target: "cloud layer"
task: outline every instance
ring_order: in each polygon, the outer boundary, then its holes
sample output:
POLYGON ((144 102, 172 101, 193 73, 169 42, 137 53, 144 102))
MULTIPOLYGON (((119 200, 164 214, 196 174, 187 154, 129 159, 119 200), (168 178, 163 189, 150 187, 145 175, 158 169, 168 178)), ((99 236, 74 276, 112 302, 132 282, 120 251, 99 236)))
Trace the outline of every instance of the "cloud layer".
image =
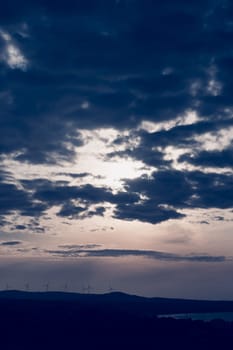
POLYGON ((169 121, 189 110, 194 110, 204 117, 205 121, 210 123, 217 119, 220 123, 231 116, 232 102, 230 77, 232 72, 231 43, 232 31, 230 14, 232 9, 231 1, 192 1, 188 6, 181 0, 171 0, 162 5, 151 1, 133 0, 87 1, 87 5, 81 5, 71 0, 68 7, 60 2, 44 1, 34 1, 30 3, 26 0, 19 6, 3 5, 1 13, 2 22, 0 44, 4 53, 1 58, 1 84, 0 98, 2 102, 1 127, 1 151, 5 153, 18 151, 17 159, 40 163, 56 161, 73 155, 71 145, 79 146, 82 142, 76 128, 90 128, 103 127, 130 128, 139 124, 142 120, 161 121, 169 121), (6 56, 10 46, 14 52, 14 58, 6 56), (10 59, 16 61, 13 66, 10 59))
MULTIPOLYGON (((233 34, 231 15, 233 9, 231 1, 196 1, 171 0, 161 3, 139 0, 88 0, 84 2, 70 1, 68 5, 61 1, 23 1, 19 6, 12 1, 2 5, 0 17, 0 74, 1 78, 0 97, 1 110, 0 125, 0 159, 5 168, 0 175, 0 214, 3 223, 7 216, 15 214, 36 219, 42 217, 52 208, 56 208, 56 216, 66 219, 83 219, 95 216, 103 217, 109 205, 113 207, 112 217, 122 220, 134 220, 154 224, 173 219, 184 218, 186 209, 209 208, 232 209, 232 141, 233 121, 232 76, 233 62, 231 45, 233 34), (84 130, 94 131, 101 129, 112 128, 119 134, 113 141, 106 140, 109 150, 104 159, 119 162, 123 159, 138 161, 151 170, 151 174, 132 179, 125 178, 122 188, 115 191, 110 184, 99 186, 88 178, 92 170, 65 173, 73 180, 83 179, 84 183, 74 185, 71 181, 38 175, 30 179, 23 176, 19 179, 8 171, 6 160, 16 161, 15 173, 22 164, 39 165, 43 168, 65 163, 73 164, 88 142, 84 130)), ((28 227, 22 223, 15 227, 19 230, 28 227)), ((65 175, 60 170, 55 176, 65 175)))

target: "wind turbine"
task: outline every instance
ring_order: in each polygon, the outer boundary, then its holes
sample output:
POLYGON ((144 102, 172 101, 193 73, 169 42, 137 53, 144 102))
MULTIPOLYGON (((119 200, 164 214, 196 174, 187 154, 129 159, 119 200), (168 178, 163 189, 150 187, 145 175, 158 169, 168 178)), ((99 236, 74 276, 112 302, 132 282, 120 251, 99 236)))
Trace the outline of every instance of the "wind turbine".
POLYGON ((49 290, 49 283, 48 282, 43 286, 45 287, 45 291, 48 292, 49 290))
POLYGON ((111 284, 109 284, 108 291, 110 293, 112 293, 114 290, 114 288, 112 288, 111 284))
POLYGON ((87 292, 89 295, 92 289, 93 289, 91 285, 89 283, 87 286, 87 292))
POLYGON ((25 287, 26 291, 29 291, 30 287, 29 283, 27 283, 29 282, 25 283, 25 287))
POLYGON ((68 283, 66 282, 64 286, 64 291, 67 292, 68 290, 68 283))
POLYGON ((93 290, 92 286, 88 283, 86 287, 83 286, 82 291, 83 289, 83 293, 87 292, 87 294, 90 294, 91 290, 93 290))

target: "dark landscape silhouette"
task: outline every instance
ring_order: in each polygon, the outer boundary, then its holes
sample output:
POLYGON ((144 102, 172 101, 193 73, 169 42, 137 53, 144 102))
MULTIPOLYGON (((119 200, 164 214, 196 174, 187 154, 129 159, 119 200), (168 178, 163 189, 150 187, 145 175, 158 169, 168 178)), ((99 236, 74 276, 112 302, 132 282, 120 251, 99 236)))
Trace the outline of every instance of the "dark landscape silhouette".
POLYGON ((173 318, 157 318, 161 314, 208 312, 220 312, 233 311, 233 301, 209 301, 154 298, 147 298, 116 292, 105 294, 86 294, 55 292, 36 292, 0 291, 1 339, 2 349, 132 349, 202 349, 225 348, 226 344, 231 347, 233 339, 233 322, 226 322, 222 320, 214 320, 209 322, 195 321, 189 319, 177 320, 173 318))

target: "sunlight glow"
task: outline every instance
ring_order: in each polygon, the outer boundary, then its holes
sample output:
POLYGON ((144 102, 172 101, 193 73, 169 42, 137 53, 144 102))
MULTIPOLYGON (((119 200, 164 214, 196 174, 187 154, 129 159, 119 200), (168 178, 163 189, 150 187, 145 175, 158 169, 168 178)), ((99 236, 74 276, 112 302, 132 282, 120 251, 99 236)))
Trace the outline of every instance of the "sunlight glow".
MULTIPOLYGON (((114 157, 114 159, 108 158, 108 154, 115 151, 114 140, 120 133, 113 129, 102 129, 89 132, 83 132, 87 141, 84 147, 79 148, 78 153, 77 166, 80 172, 89 172, 95 176, 96 178, 93 183, 97 185, 106 185, 116 190, 121 188, 123 183, 123 179, 131 179, 140 176, 141 174, 150 173, 150 169, 145 168, 145 165, 140 161, 136 161, 132 159, 121 157, 114 157)), ((126 145, 120 147, 121 151, 135 141, 130 139, 126 145)), ((121 136, 126 136, 123 132, 121 136)))

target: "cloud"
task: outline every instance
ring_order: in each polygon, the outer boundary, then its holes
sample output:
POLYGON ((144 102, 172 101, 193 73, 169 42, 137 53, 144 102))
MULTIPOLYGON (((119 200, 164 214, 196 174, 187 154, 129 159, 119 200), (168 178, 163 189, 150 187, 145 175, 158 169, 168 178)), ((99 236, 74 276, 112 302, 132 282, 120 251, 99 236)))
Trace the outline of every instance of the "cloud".
POLYGON ((85 202, 94 203, 105 202, 105 201, 109 202, 113 199, 113 195, 109 189, 102 187, 96 187, 90 184, 88 184, 81 186, 74 186, 62 185, 58 183, 49 182, 44 186, 39 188, 35 193, 35 198, 41 201, 44 201, 53 205, 59 204, 63 204, 63 203, 72 199, 79 199, 85 202))
POLYGON ((108 153, 106 158, 117 161, 123 158, 128 158, 142 162, 147 166, 162 170, 182 167, 186 169, 198 168, 204 172, 207 167, 219 169, 218 171, 224 172, 226 167, 232 169, 232 142, 233 142, 231 129, 233 125, 233 119, 229 118, 213 121, 195 119, 191 120, 192 113, 186 115, 186 122, 184 117, 168 123, 166 122, 157 124, 152 122, 151 126, 152 130, 150 130, 148 125, 145 131, 143 125, 137 130, 131 130, 128 137, 117 136, 114 142, 114 150, 108 153), (129 141, 134 139, 138 141, 133 144, 129 141), (153 131, 153 128, 159 128, 160 130, 153 131))
POLYGON ((185 214, 179 212, 180 209, 197 208, 205 208, 203 209, 218 208, 223 209, 232 208, 233 202, 231 194, 233 186, 233 182, 231 174, 227 174, 203 173, 199 171, 188 171, 166 170, 161 170, 152 174, 152 176, 147 176, 125 181, 125 188, 128 193, 132 193, 143 196, 144 199, 141 202, 130 205, 126 203, 120 203, 116 205, 115 217, 125 220, 137 220, 154 224, 171 219, 184 218, 185 214))
MULTIPOLYGON (((47 232, 48 226, 47 228, 45 224, 41 224, 40 221, 40 217, 36 217, 36 219, 35 220, 33 214, 28 214, 29 218, 24 219, 26 218, 20 216, 19 214, 16 219, 20 222, 25 222, 25 224, 24 225, 20 224, 15 225, 10 222, 9 221, 8 226, 10 226, 10 230, 15 232, 20 231, 22 231, 30 233, 42 233, 47 232)), ((48 217, 44 218, 48 220, 48 217)))
POLYGON ((173 209, 171 209, 160 207, 153 202, 148 200, 138 204, 137 203, 129 205, 130 204, 117 204, 116 209, 114 212, 114 217, 118 219, 131 221, 136 220, 143 222, 154 224, 157 224, 161 222, 166 221, 170 219, 179 219, 185 217, 185 215, 180 213, 173 209))
POLYGON ((24 56, 20 50, 14 43, 11 37, 8 33, 1 30, 0 31, 0 35, 3 40, 5 44, 5 49, 3 55, 3 59, 6 63, 11 69, 20 69, 23 71, 27 70, 28 65, 28 61, 24 56))
MULTIPOLYGON (((74 158, 74 147, 82 146, 82 139, 77 130, 81 128, 114 127, 119 129, 136 127, 144 120, 149 120, 154 122, 172 120, 190 110, 195 110, 208 122, 216 118, 219 123, 229 114, 232 107, 232 92, 231 29, 229 15, 232 5, 227 0, 224 8, 220 3, 205 1, 192 1, 188 7, 181 0, 171 0, 159 4, 149 1, 135 0, 131 2, 123 1, 118 6, 114 0, 85 1, 85 5, 71 0, 68 6, 57 1, 54 5, 51 1, 35 1, 31 3, 25 0, 18 6, 13 2, 2 6, 0 18, 2 24, 1 31, 8 35, 13 44, 8 59, 8 65, 1 64, 1 93, 9 94, 10 102, 3 105, 1 116, 1 139, 0 150, 5 154, 18 152, 17 160, 33 163, 53 163, 74 158), (26 70, 22 70, 28 60, 30 67, 26 70), (222 20, 220 25, 218 19, 219 15, 222 20)), ((0 46, 6 45, 6 40, 2 36, 0 46)))
POLYGON ((47 206, 46 204, 38 203, 32 199, 29 193, 21 189, 17 188, 17 186, 13 184, 5 183, 0 183, 0 190, 1 194, 0 201, 0 215, 6 215, 11 213, 15 211, 19 211, 23 216, 38 216, 42 214, 46 210, 47 206))
POLYGON ((12 246, 16 246, 22 244, 22 242, 20 241, 7 241, 5 242, 1 242, 0 245, 3 246, 8 246, 8 247, 12 246))
POLYGON ((84 178, 91 175, 91 174, 86 172, 80 173, 73 173, 59 172, 61 173, 56 173, 57 176, 68 176, 72 178, 84 178))
POLYGON ((167 130, 165 129, 159 131, 151 132, 147 132, 145 131, 138 133, 141 138, 141 146, 152 148, 153 147, 165 147, 169 146, 188 147, 192 147, 201 144, 194 138, 197 136, 201 136, 210 133, 216 134, 220 130, 226 129, 233 125, 232 117, 226 117, 224 114, 222 118, 215 120, 203 120, 192 123, 185 125, 176 125, 172 127, 167 130))
MULTIPOLYGON (((20 6, 11 1, 1 6, 0 46, 1 50, 0 65, 1 82, 0 93, 1 112, 0 125, 0 150, 2 162, 8 158, 16 160, 19 167, 21 163, 48 165, 72 162, 78 158, 80 149, 87 141, 83 135, 83 129, 113 128, 120 136, 108 144, 110 157, 120 159, 127 157, 141 162, 152 169, 152 177, 142 177, 123 182, 124 189, 117 192, 105 185, 99 186, 94 185, 94 180, 81 186, 71 186, 70 182, 44 179, 21 180, 22 187, 10 181, 11 174, 0 172, 0 216, 17 212, 23 216, 40 217, 50 208, 60 206, 56 215, 66 218, 80 219, 95 216, 104 216, 107 204, 113 205, 113 217, 122 220, 137 220, 154 224, 171 219, 182 219, 185 214, 181 211, 188 208, 231 208, 233 203, 230 194, 232 190, 231 173, 206 173, 206 167, 218 168, 218 172, 232 166, 232 146, 230 142, 219 150, 206 149, 200 138, 207 139, 209 134, 218 139, 218 132, 228 130, 233 125, 232 112, 232 74, 233 68, 231 44, 232 28, 230 15, 233 5, 227 0, 224 5, 214 1, 192 1, 170 0, 158 3, 140 0, 124 1, 117 5, 115 0, 103 0, 79 2, 71 1, 68 6, 60 1, 29 1, 23 0, 20 6), (144 121, 163 126, 158 130, 143 130, 142 125, 144 121), (190 112, 198 116, 188 123, 180 123, 190 112), (173 147, 179 154, 169 156, 169 147, 173 147), (127 131, 129 136, 123 137, 122 131, 127 131), (184 170, 177 169, 182 164, 184 170)), ((90 172, 60 172, 56 174, 84 180, 90 172)))
POLYGON ((87 208, 85 207, 78 206, 74 205, 71 203, 67 203, 63 205, 61 209, 58 213, 58 216, 65 217, 72 217, 76 218, 80 217, 80 213, 81 214, 87 210, 87 208))
MULTIPOLYGON (((105 211, 105 207, 97 205, 101 203, 106 203, 113 204, 116 208, 114 212, 114 217, 119 219, 128 220, 139 220, 143 222, 158 223, 169 219, 182 218, 184 215, 177 212, 175 210, 159 206, 160 202, 147 201, 146 203, 140 203, 140 195, 144 193, 143 190, 133 188, 132 182, 127 191, 120 191, 114 194, 110 189, 102 187, 96 187, 90 184, 79 186, 68 186, 65 182, 59 183, 61 182, 54 183, 50 181, 40 179, 35 181, 31 180, 22 182, 26 188, 34 189, 34 194, 33 198, 40 201, 49 207, 60 205, 62 209, 56 214, 59 216, 71 218, 82 219, 96 215, 103 216, 105 211), (90 205, 95 205, 95 210, 90 209, 90 205), (74 201, 79 201, 80 204, 76 205, 74 201)), ((179 194, 177 194, 177 198, 179 198, 179 194)))
POLYGON ((198 255, 182 255, 164 252, 148 250, 142 250, 120 249, 92 249, 72 248, 69 247, 67 250, 46 250, 47 253, 63 257, 97 257, 104 258, 109 257, 116 258, 133 256, 138 257, 143 257, 158 260, 176 262, 188 261, 189 262, 223 262, 229 259, 223 256, 212 256, 204 254, 198 255))
POLYGON ((144 145, 140 145, 139 147, 135 147, 134 149, 127 149, 123 151, 115 151, 108 153, 107 158, 111 159, 112 158, 118 158, 118 160, 122 158, 131 158, 135 160, 139 160, 141 161, 148 166, 152 166, 157 168, 161 168, 170 166, 172 161, 168 160, 164 160, 164 153, 160 151, 151 148, 144 145))
POLYGON ((170 244, 186 244, 191 243, 192 240, 190 236, 185 234, 181 235, 179 235, 174 237, 170 236, 172 237, 168 237, 164 239, 163 238, 163 242, 170 244))
POLYGON ((229 174, 203 173, 200 171, 189 171, 167 170, 163 170, 158 172, 154 172, 151 177, 147 176, 140 178, 125 181, 126 189, 130 192, 137 193, 141 193, 150 199, 151 202, 158 205, 170 205, 179 208, 228 208, 232 208, 233 202, 230 194, 233 183, 232 176, 229 174))
POLYGON ((5 181, 6 183, 11 181, 14 178, 12 173, 8 171, 1 169, 0 172, 0 181, 4 183, 5 181))
POLYGON ((77 245, 71 244, 66 244, 64 245, 60 245, 59 248, 69 249, 73 250, 74 249, 94 249, 99 248, 103 245, 99 244, 81 244, 77 245))
POLYGON ((188 179, 187 173, 171 169, 167 170, 164 170, 152 173, 152 176, 147 176, 125 181, 126 188, 129 192, 140 193, 144 195, 149 198, 154 205, 160 205, 162 204, 180 207, 184 206, 193 194, 192 186, 188 179))
POLYGON ((180 161, 185 161, 192 164, 199 166, 205 167, 226 168, 224 167, 233 168, 233 147, 229 147, 221 151, 218 150, 214 151, 200 151, 193 155, 189 154, 182 155, 180 158, 180 161))
POLYGON ((233 199, 231 193, 233 186, 233 179, 231 174, 226 174, 204 173, 197 171, 195 171, 188 174, 189 181, 193 184, 193 196, 190 203, 190 206, 195 208, 218 208, 223 209, 232 208, 233 204, 233 199))
MULTIPOLYGON (((97 187, 90 184, 86 184, 78 186, 72 186, 66 181, 52 181, 44 179, 26 180, 22 180, 21 183, 24 187, 24 191, 19 192, 22 197, 20 204, 20 211, 22 215, 42 215, 45 208, 50 208, 54 206, 60 206, 60 210, 57 213, 58 216, 76 219, 82 219, 96 215, 100 216, 104 216, 107 204, 114 205, 113 217, 122 220, 135 220, 155 224, 172 219, 180 219, 186 215, 180 210, 188 209, 203 208, 207 209, 214 208, 227 209, 233 206, 231 191, 233 184, 231 174, 226 174, 204 173, 200 171, 189 171, 169 169, 160 169, 149 176, 145 175, 138 178, 124 180, 124 191, 113 193, 111 188, 103 187, 97 187), (30 192, 30 202, 28 199, 28 189, 30 192)), ((9 202, 13 210, 17 202, 12 201, 9 202)), ((15 193, 11 194, 14 198, 15 193)), ((4 209, 6 212, 6 205, 4 209)))
POLYGON ((28 227, 25 225, 16 225, 15 228, 17 230, 24 230, 28 227))
MULTIPOLYGON (((105 211, 105 207, 99 204, 109 203, 112 204, 133 204, 139 200, 139 196, 134 193, 121 192, 113 193, 110 188, 101 187, 97 187, 90 184, 86 184, 79 186, 70 186, 67 181, 52 181, 45 179, 36 179, 34 180, 22 180, 21 183, 26 191, 30 191, 32 197, 35 202, 37 201, 38 206, 49 208, 55 206, 60 205, 61 207, 57 214, 59 216, 80 219, 95 216, 103 216, 105 211), (78 200, 79 204, 75 204, 78 200), (90 207, 94 204, 94 208, 90 207)), ((29 209, 27 211, 29 215, 29 209)), ((31 208, 32 212, 33 208, 31 208)))

